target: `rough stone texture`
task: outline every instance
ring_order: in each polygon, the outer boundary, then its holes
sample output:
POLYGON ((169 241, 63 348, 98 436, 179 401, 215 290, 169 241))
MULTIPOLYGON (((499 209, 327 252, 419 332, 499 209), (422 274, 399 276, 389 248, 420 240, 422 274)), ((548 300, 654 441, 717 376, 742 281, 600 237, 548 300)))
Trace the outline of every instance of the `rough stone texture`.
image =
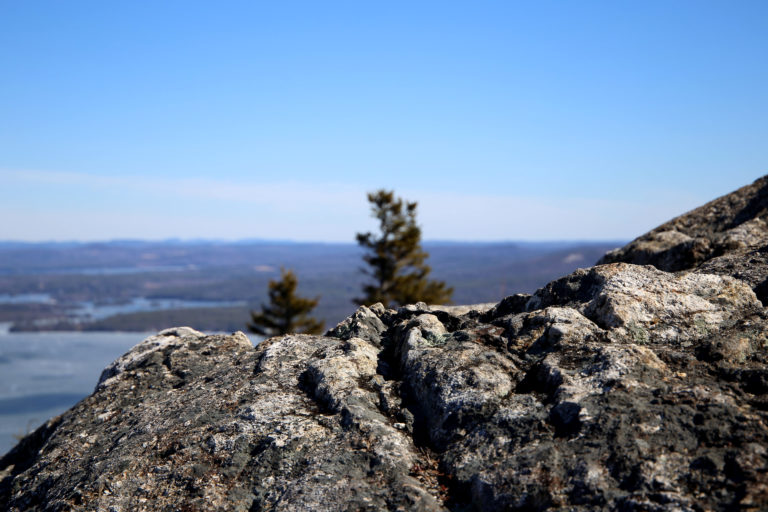
POLYGON ((692 211, 670 221, 639 237, 626 246, 609 252, 597 264, 621 262, 645 265, 650 264, 661 270, 668 271, 695 270, 700 273, 727 275, 743 280, 751 286, 761 301, 768 301, 768 208, 768 175, 745 187, 714 200, 692 211))
POLYGON ((762 306, 749 286, 742 281, 730 277, 706 274, 687 274, 677 275, 657 270, 651 266, 637 266, 620 263, 595 267, 585 270, 578 270, 570 275, 550 283, 536 293, 526 304, 526 309, 530 310, 552 305, 567 305, 574 308, 602 328, 611 328, 611 337, 628 338, 641 343, 659 339, 671 343, 689 343, 707 332, 719 329, 741 317, 747 312, 761 310, 762 306))
POLYGON ((378 510, 384 508, 439 509, 436 499, 408 471, 421 457, 410 437, 379 411, 376 372, 378 348, 356 337, 348 341, 315 336, 290 336, 261 343, 258 352, 244 335, 206 336, 187 328, 163 332, 145 341, 107 368, 95 393, 47 426, 44 447, 32 436, 3 460, 3 466, 14 464, 10 475, 23 471, 32 478, 21 488, 21 478, 3 480, 0 509, 21 510, 36 507, 47 510, 78 508, 97 510, 178 510, 182 504, 190 510, 318 510, 334 503, 348 508, 378 510), (38 462, 19 458, 19 452, 37 452, 38 462))
POLYGON ((93 395, 33 433, 0 460, 0 510, 546 510, 687 511, 768 510, 768 315, 760 300, 763 228, 763 180, 669 223, 671 228, 622 250, 623 257, 653 264, 611 263, 577 271, 553 282, 531 295, 513 295, 494 305, 440 307, 420 303, 389 311, 380 305, 364 307, 322 336, 291 335, 266 341, 254 349, 243 335, 206 336, 187 328, 164 331, 140 344, 106 369, 93 395), (672 243, 651 262, 648 240, 672 243), (699 261, 699 246, 718 250, 699 261), (682 271, 680 261, 696 260, 682 271))

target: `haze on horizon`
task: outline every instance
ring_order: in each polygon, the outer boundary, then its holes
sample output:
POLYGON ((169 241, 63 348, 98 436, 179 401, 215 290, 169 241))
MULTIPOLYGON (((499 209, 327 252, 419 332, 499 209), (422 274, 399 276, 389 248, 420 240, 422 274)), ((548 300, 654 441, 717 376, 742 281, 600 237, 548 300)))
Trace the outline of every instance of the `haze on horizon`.
POLYGON ((674 2, 445 2, 329 3, 295 2, 265 5, 249 2, 3 2, 0 12, 0 240, 217 239, 266 239, 353 242, 354 233, 375 228, 364 194, 379 188, 393 189, 402 197, 419 202, 419 219, 426 240, 625 240, 768 173, 768 2, 686 1, 674 2))

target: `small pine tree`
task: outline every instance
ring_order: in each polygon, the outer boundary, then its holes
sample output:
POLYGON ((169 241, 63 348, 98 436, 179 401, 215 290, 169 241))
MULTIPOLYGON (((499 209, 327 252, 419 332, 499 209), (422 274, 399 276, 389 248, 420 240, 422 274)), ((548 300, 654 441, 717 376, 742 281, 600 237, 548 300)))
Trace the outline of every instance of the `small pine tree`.
POLYGON ((297 279, 292 270, 281 269, 281 277, 280 281, 270 280, 269 285, 269 305, 262 304, 260 312, 251 311, 251 322, 246 325, 251 332, 265 336, 281 335, 290 333, 319 334, 323 331, 324 323, 308 315, 316 306, 320 297, 310 299, 296 296, 297 279))
POLYGON ((361 268, 362 272, 373 278, 374 282, 363 286, 364 297, 353 299, 357 305, 368 305, 380 302, 388 307, 392 304, 403 305, 421 301, 432 304, 450 303, 453 290, 441 281, 427 279, 431 269, 425 262, 429 255, 421 247, 421 231, 416 222, 417 202, 405 202, 400 198, 395 198, 393 191, 380 190, 367 196, 371 205, 372 215, 379 220, 380 233, 378 237, 369 232, 357 234, 357 242, 370 252, 362 257, 370 268, 361 268))

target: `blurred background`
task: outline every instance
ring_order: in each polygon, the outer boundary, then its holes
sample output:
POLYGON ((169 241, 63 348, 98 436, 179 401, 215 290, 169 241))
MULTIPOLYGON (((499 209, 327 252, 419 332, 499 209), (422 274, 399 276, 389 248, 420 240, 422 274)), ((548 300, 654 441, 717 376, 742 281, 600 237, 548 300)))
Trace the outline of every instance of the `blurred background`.
POLYGON ((298 276, 300 295, 320 298, 313 314, 331 326, 350 314, 365 278, 356 233, 377 230, 365 193, 384 188, 418 204, 418 220, 433 277, 454 287, 454 303, 495 302, 512 293, 532 291, 554 278, 593 263, 603 254, 671 218, 768 173, 768 3, 762 1, 404 2, 107 2, 77 1, 0 2, 0 454, 11 447, 15 438, 90 393, 102 367, 149 334, 173 325, 188 325, 210 333, 244 329, 250 313, 267 301, 267 286, 286 266, 298 276))

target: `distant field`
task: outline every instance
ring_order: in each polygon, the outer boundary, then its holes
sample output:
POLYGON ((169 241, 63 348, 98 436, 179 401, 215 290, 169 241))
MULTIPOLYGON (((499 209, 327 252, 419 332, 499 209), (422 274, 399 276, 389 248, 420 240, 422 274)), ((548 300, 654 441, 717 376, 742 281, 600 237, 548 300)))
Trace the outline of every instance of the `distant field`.
MULTIPOLYGON (((205 330, 230 331, 244 329, 250 311, 265 301, 268 281, 277 277, 281 266, 293 269, 299 278, 300 294, 321 297, 315 315, 333 325, 354 311, 353 298, 358 295, 365 278, 359 269, 363 266, 361 249, 352 244, 269 243, 265 242, 240 243, 113 242, 94 244, 0 244, 0 322, 12 324, 12 330, 100 330, 151 331, 182 324, 205 330)), ((590 266, 609 250, 622 242, 583 242, 575 243, 425 243, 433 276, 454 287, 454 303, 494 302, 512 293, 529 292, 579 267, 590 266)))

